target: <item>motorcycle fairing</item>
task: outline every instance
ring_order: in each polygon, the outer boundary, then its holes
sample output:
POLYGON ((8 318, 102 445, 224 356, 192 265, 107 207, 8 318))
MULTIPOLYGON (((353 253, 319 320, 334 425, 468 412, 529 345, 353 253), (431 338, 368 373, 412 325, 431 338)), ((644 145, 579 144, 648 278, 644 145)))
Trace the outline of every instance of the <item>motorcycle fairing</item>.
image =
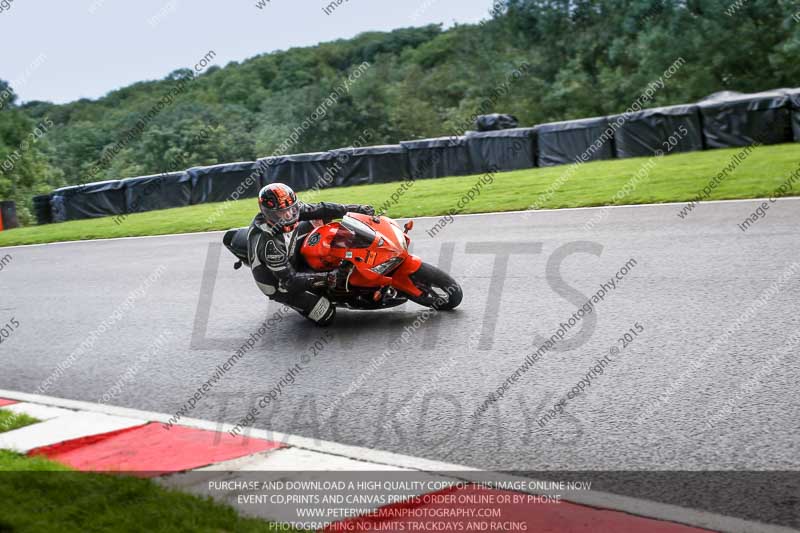
POLYGON ((422 266, 422 259, 409 253, 407 249, 408 238, 390 218, 348 213, 341 222, 334 222, 314 229, 306 238, 301 251, 306 261, 313 270, 324 271, 338 268, 344 260, 357 265, 362 264, 368 268, 355 268, 349 278, 348 282, 350 286, 367 288, 392 286, 406 294, 416 297, 422 294, 409 277, 422 266), (382 275, 371 270, 375 266, 380 265, 395 257, 400 257, 404 261, 398 266, 382 275))

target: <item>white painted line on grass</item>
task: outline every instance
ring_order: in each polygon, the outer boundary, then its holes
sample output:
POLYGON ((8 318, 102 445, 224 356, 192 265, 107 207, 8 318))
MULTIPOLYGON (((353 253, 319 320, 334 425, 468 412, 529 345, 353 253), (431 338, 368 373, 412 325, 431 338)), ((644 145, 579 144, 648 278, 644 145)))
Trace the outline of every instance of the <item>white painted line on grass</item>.
POLYGON ((75 414, 75 411, 66 409, 33 403, 23 402, 0 408, 0 410, 4 410, 12 412, 18 415, 23 414, 33 417, 40 421, 44 421, 71 414, 75 414))
POLYGON ((48 446, 70 440, 134 427, 143 424, 142 420, 130 418, 123 418, 95 412, 81 412, 67 415, 31 425, 5 433, 0 433, 0 448, 21 453, 27 453, 36 448, 48 446))

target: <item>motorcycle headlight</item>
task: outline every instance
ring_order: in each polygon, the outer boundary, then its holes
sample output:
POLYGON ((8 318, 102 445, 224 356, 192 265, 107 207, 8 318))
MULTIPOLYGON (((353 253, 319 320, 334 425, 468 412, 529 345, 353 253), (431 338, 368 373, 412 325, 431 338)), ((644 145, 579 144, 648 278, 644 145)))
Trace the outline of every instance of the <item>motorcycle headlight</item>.
POLYGON ((379 275, 383 275, 400 265, 402 263, 403 259, 399 257, 395 257, 371 269, 371 271, 379 275))

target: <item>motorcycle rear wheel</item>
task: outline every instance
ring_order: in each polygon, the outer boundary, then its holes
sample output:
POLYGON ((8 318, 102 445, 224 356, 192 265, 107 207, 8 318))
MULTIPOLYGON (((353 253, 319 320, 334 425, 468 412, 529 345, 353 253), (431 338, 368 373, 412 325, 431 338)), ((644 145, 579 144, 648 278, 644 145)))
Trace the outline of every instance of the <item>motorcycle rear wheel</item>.
POLYGON ((436 267, 427 263, 423 263, 420 269, 410 276, 415 286, 424 292, 418 297, 408 295, 409 299, 420 305, 440 310, 451 310, 455 308, 462 302, 463 292, 458 282, 447 273, 436 267))

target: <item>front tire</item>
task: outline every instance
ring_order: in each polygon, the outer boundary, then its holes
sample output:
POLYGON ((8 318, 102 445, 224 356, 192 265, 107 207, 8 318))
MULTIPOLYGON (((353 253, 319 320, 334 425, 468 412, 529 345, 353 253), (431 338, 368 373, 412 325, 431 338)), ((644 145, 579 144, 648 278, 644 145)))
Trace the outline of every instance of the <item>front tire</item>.
POLYGON ((453 310, 462 302, 463 292, 458 282, 447 273, 436 267, 427 263, 423 263, 420 269, 409 277, 415 285, 424 293, 417 298, 409 295, 409 299, 420 305, 439 310, 453 310))

